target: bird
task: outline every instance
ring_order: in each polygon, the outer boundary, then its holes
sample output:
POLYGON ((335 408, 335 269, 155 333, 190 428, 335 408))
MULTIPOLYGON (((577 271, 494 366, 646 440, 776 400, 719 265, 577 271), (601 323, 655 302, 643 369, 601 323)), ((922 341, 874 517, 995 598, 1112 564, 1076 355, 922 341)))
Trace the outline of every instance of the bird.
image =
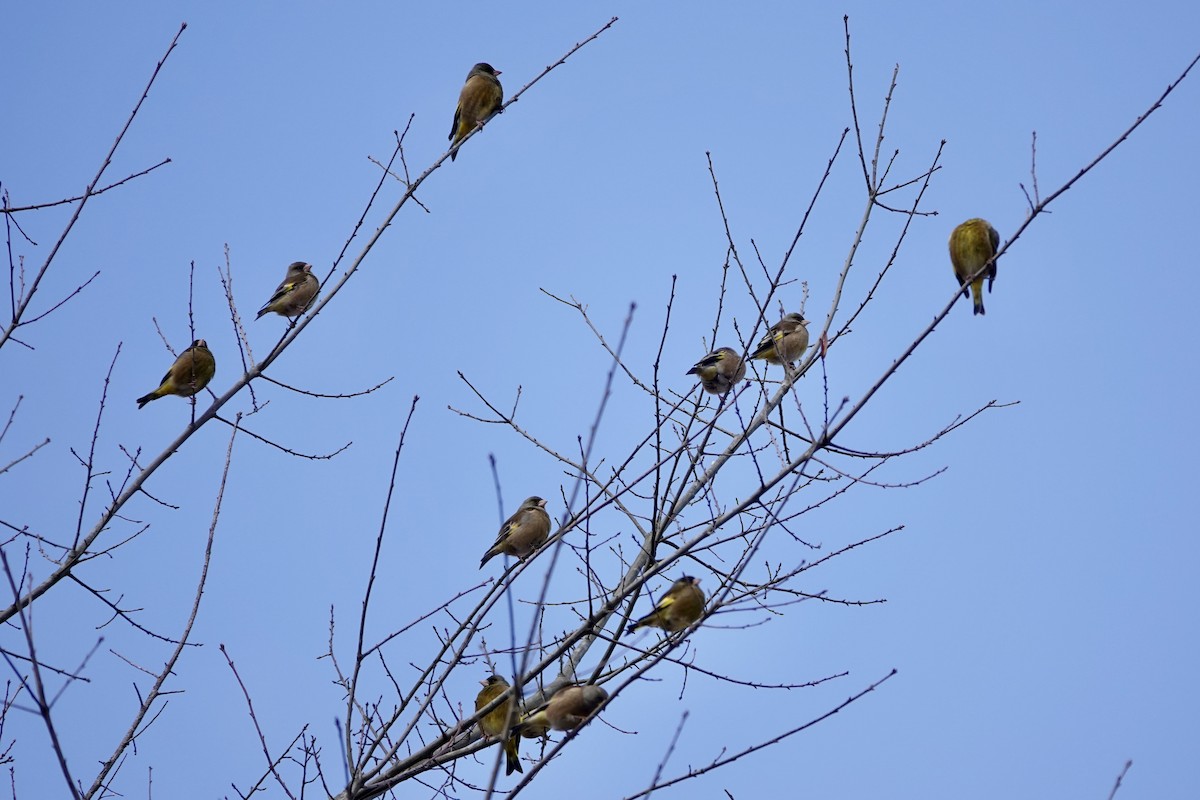
POLYGON ((809 334, 806 326, 807 322, 800 313, 789 313, 777 323, 769 328, 759 342, 755 350, 750 357, 754 359, 763 359, 770 363, 780 364, 784 362, 792 363, 801 358, 806 352, 809 342, 809 334))
POLYGON ((305 262, 297 261, 289 264, 285 277, 265 305, 258 311, 256 319, 260 318, 270 311, 286 317, 297 317, 305 311, 319 292, 320 282, 312 272, 312 265, 305 262))
POLYGON ((175 361, 163 377, 157 389, 137 399, 139 409, 154 400, 169 395, 190 397, 198 393, 208 384, 215 374, 215 360, 204 339, 196 339, 175 361))
POLYGON ((968 296, 967 281, 991 260, 986 270, 970 283, 970 289, 973 296, 973 312, 976 316, 985 314, 983 299, 983 277, 988 277, 988 290, 990 294, 996 275, 996 263, 994 257, 999 247, 999 233, 983 218, 972 218, 956 226, 948 239, 949 253, 955 276, 964 297, 968 296))
POLYGON ((503 89, 498 77, 502 73, 487 63, 479 62, 471 69, 462 88, 448 139, 452 140, 451 160, 455 161, 457 154, 457 146, 470 132, 499 110, 503 102, 503 89))
POLYGON ((711 394, 724 394, 744 378, 746 371, 745 364, 736 351, 729 347, 722 347, 709 353, 694 365, 686 374, 697 374, 700 379, 702 388, 711 394))
POLYGON ((608 693, 601 687, 594 685, 573 685, 562 688, 552 696, 545 708, 526 718, 518 726, 520 734, 527 737, 542 735, 549 729, 561 731, 573 730, 581 727, 588 722, 593 714, 608 699, 608 693), (540 730, 540 734, 528 733, 528 731, 540 730))
POLYGON ((683 630, 698 620, 702 614, 705 601, 705 594, 698 586, 700 579, 685 575, 678 580, 660 597, 653 610, 630 625, 625 633, 631 633, 642 627, 658 627, 670 633, 683 630))
POLYGON ((524 501, 519 508, 501 527, 497 535, 495 543, 484 553, 480 565, 480 569, 492 558, 502 553, 522 559, 528 556, 547 540, 550 529, 550 517, 544 509, 546 501, 538 496, 531 496, 524 501))
MULTIPOLYGON (((514 709, 516 702, 515 697, 511 696, 479 720, 479 727, 486 736, 493 738, 503 738, 506 757, 506 775, 511 775, 514 771, 524 773, 518 755, 519 737, 515 731, 511 735, 504 738, 509 729, 510 715, 515 719, 514 709)), ((475 701, 475 709, 477 713, 511 687, 502 676, 494 674, 481 682, 483 687, 478 694, 475 701)))

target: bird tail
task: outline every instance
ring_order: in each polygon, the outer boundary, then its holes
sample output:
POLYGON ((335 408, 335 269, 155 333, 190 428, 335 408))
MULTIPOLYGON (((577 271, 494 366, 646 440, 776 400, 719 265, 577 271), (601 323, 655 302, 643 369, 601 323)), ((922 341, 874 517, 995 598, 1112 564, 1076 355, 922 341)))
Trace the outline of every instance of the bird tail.
POLYGON ((506 775, 510 775, 515 771, 523 774, 523 769, 519 760, 519 735, 515 733, 505 742, 506 764, 506 775))
POLYGON ((140 409, 150 402, 162 396, 155 390, 137 399, 138 408, 140 409))
POLYGON ((494 557, 499 554, 500 551, 493 548, 487 551, 482 558, 480 564, 479 568, 482 569, 486 564, 490 560, 494 557))
POLYGON ((983 280, 981 279, 972 284, 973 302, 973 315, 984 315, 985 313, 983 298, 983 280))

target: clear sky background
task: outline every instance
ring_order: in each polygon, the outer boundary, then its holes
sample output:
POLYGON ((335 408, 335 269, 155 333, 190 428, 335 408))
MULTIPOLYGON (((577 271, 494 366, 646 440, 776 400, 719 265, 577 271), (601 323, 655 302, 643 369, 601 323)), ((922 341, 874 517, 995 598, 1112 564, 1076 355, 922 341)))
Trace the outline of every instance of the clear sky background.
MULTIPOLYGON (((127 467, 119 447, 155 455, 186 425, 189 404, 173 397, 135 409, 170 362, 152 319, 178 349, 187 346, 188 264, 196 262, 195 327, 216 354, 218 395, 241 371, 217 272, 228 245, 236 298, 260 357, 286 326, 280 317, 249 321, 294 259, 328 272, 378 178, 377 166, 412 113, 408 165, 419 173, 443 152, 457 93, 473 62, 494 63, 509 95, 615 14, 621 20, 471 140, 418 194, 431 213, 407 207, 353 280, 270 371, 277 379, 318 392, 358 391, 395 375, 385 389, 357 400, 316 400, 255 383, 268 408, 246 423, 258 433, 310 454, 354 444, 332 461, 305 461, 239 438, 193 650, 184 656, 168 707, 120 774, 125 797, 217 798, 261 774, 264 759, 219 643, 237 663, 274 752, 308 723, 334 768, 342 700, 325 653, 333 607, 340 651, 348 658, 396 440, 414 394, 421 398, 404 452, 370 628, 378 637, 500 570, 476 568, 499 523, 487 455, 497 456, 507 512, 536 492, 561 516, 562 468, 508 430, 465 420, 447 406, 482 412, 457 371, 506 407, 522 386, 522 421, 551 446, 571 451, 590 426, 610 362, 576 314, 538 291, 579 298, 609 338, 637 302, 626 359, 649 374, 673 277, 679 280, 663 361, 669 387, 684 393, 712 326, 726 245, 704 154, 711 151, 738 246, 778 265, 842 131, 850 123, 841 15, 849 14, 863 135, 874 133, 894 64, 901 65, 883 152, 899 149, 895 177, 917 176, 948 141, 924 208, 870 310, 827 359, 831 398, 859 397, 948 299, 953 287, 945 240, 957 221, 983 215, 1007 238, 1025 218, 1033 130, 1043 195, 1076 173, 1144 111, 1200 49, 1200 7, 1190 2, 1016 3, 588 3, 527 4, 7 3, 0 13, 0 180, 17 206, 81 193, 182 20, 189 25, 107 175, 114 180, 170 157, 172 164, 90 202, 34 302, 41 311, 100 269, 84 293, 0 351, 0 414, 25 398, 0 451, 4 464, 48 435, 51 445, 0 479, 0 519, 69 540, 83 474, 69 449, 87 450, 105 374, 119 345, 97 456, 116 482, 127 467)), ((750 616, 718 618, 692 636, 696 664, 744 680, 799 682, 849 672, 817 688, 782 693, 733 687, 668 667, 625 694, 539 777, 528 796, 624 797, 648 784, 684 711, 690 712, 666 776, 794 727, 897 668, 883 688, 811 730, 661 796, 876 798, 1105 798, 1126 759, 1134 759, 1119 798, 1193 798, 1200 795, 1195 567, 1200 555, 1189 497, 1196 491, 1195 237, 1200 176, 1200 75, 1193 75, 1113 156, 1052 206, 1005 255, 982 319, 964 301, 844 434, 844 445, 879 450, 910 446, 988 401, 1012 402, 884 471, 892 483, 949 470, 914 489, 857 488, 804 522, 802 534, 829 550, 899 524, 905 530, 811 573, 802 588, 840 598, 888 602, 860 607, 806 603, 756 628, 750 616)), ((177 511, 141 498, 126 514, 153 527, 123 552, 85 565, 80 575, 143 611, 142 624, 173 636, 187 614, 229 434, 211 424, 157 472, 147 489, 177 511)), ((131 633, 77 587, 63 584, 34 608, 41 655, 70 667, 106 638, 54 711, 73 769, 87 779, 127 723, 141 675, 115 654, 154 669, 163 649, 131 633)), ((850 148, 842 153, 787 275, 809 283, 808 312, 822 320, 864 205, 860 166, 850 148)), ((64 796, 38 720, 18 713, 2 733, 15 741, 17 797, 64 796)), ((645 396, 619 380, 596 447, 609 458, 621 457, 653 424, 645 396)), ((847 292, 857 302, 890 252, 903 219, 877 211, 847 292)), ((41 263, 68 217, 63 209, 21 214, 27 271, 41 263)), ((392 655, 396 664, 424 663, 432 637, 425 631, 392 655)), ((486 669, 480 662, 454 688, 468 706, 486 669)), ((725 314, 752 325, 750 300, 731 291, 725 314)), ((797 389, 807 409, 821 407, 815 370, 797 389)), ((491 759, 460 764, 460 775, 485 783, 491 759)), ((789 310, 801 303, 796 284, 783 293, 789 310)), ((52 568, 33 553, 35 577, 52 568)), ((246 392, 225 409, 250 409, 246 392)), ((429 796, 411 783, 398 797, 429 796)), ((387 182, 384 208, 402 192, 387 182)))

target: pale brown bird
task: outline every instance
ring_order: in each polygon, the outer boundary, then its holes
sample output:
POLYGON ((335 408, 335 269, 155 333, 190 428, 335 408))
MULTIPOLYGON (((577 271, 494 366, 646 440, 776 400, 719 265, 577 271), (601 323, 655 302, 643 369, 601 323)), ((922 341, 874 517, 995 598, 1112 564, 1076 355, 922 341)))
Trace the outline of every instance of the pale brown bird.
POLYGON ((178 357, 163 377, 158 388, 137 399, 139 409, 154 400, 169 395, 191 397, 203 389, 215 375, 215 360, 204 339, 197 339, 178 357))
POLYGON ((499 110, 503 102, 503 89, 498 77, 502 73, 486 63, 476 63, 470 71, 461 92, 448 139, 452 140, 451 160, 456 160, 458 144, 474 129, 499 110))
POLYGON ((545 708, 528 717, 520 723, 520 735, 531 736, 526 730, 545 730, 549 728, 561 731, 573 730, 586 724, 594 713, 608 698, 608 694, 603 688, 593 685, 575 685, 562 688, 553 695, 545 708))
POLYGON ((285 277, 266 304, 258 311, 256 319, 271 312, 287 317, 297 317, 306 310, 318 293, 320 286, 319 280, 312 273, 312 264, 297 261, 288 266, 285 277))
POLYGON ((501 527, 494 544, 483 556, 480 565, 480 569, 492 558, 502 553, 521 559, 527 557, 547 540, 550 529, 550 517, 544 509, 546 501, 538 496, 531 496, 525 500, 519 508, 501 527))
POLYGON ((803 357, 809 345, 809 334, 806 327, 807 321, 798 313, 789 313, 769 329, 759 342, 755 351, 751 354, 751 358, 765 360, 770 363, 780 364, 784 362, 792 363, 803 357))
POLYGON ((705 600, 704 592, 698 586, 700 579, 690 576, 683 576, 678 580, 660 597, 653 610, 629 626, 626 633, 631 633, 642 627, 658 627, 670 633, 683 630, 698 620, 703 612, 705 600))
MULTIPOLYGON (((954 228, 948 242, 950 256, 956 279, 964 297, 968 296, 968 280, 994 257, 999 247, 999 234, 985 219, 972 218, 954 228)), ((973 295, 973 314, 985 315, 983 300, 983 278, 987 277, 989 294, 996 276, 996 261, 992 260, 985 271, 975 280, 970 282, 970 290, 973 295)))
POLYGON ((736 351, 729 347, 722 347, 709 353, 694 365, 686 374, 697 374, 705 391, 715 394, 723 394, 727 392, 745 377, 746 367, 742 359, 736 351))
MULTIPOLYGON (((511 736, 504 737, 509 730, 510 715, 516 703, 515 697, 511 695, 494 710, 480 718, 479 727, 484 734, 491 738, 503 738, 506 757, 506 776, 516 772, 523 772, 519 759, 519 738, 514 729, 511 736)), ((503 677, 494 674, 480 683, 483 687, 475 699, 475 709, 477 713, 511 687, 503 677)), ((517 722, 514 714, 512 722, 517 722)))

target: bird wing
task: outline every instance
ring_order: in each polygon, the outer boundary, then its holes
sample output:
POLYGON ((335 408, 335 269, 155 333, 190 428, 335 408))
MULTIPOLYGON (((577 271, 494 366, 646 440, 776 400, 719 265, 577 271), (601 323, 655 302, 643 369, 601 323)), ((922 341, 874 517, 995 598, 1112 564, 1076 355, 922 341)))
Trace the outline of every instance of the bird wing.
MULTIPOLYGON (((989 238, 993 257, 999 248, 999 235, 995 228, 989 226, 989 238)), ((988 281, 988 291, 991 292, 996 276, 996 259, 993 259, 987 273, 988 281)))
POLYGON ((775 351, 774 344, 782 339, 783 333, 772 328, 761 338, 752 357, 756 358, 760 358, 775 351))
POLYGON ((700 374, 701 370, 714 368, 722 358, 721 354, 713 352, 700 359, 686 374, 700 374))
POLYGON ((521 526, 519 515, 514 515, 503 524, 497 536, 493 546, 501 544, 513 534, 515 530, 519 530, 521 526))
POLYGON ((655 606, 655 611, 661 611, 665 610, 675 603, 678 597, 677 593, 668 592, 659 599, 655 606))
POLYGON ((290 281, 286 280, 278 286, 276 291, 267 303, 268 306, 271 305, 296 289, 302 281, 290 281))

